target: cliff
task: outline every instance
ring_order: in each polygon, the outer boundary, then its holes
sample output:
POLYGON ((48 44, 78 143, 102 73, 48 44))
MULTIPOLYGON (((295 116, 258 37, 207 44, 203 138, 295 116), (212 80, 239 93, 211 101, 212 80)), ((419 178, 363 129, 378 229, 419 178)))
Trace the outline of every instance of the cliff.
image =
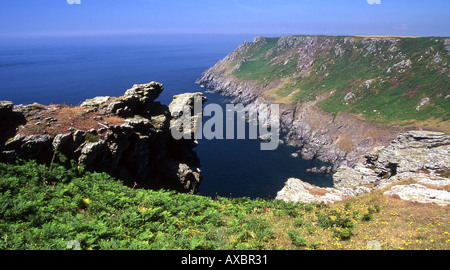
POLYGON ((387 189, 383 194, 398 197, 404 200, 425 203, 432 203, 440 205, 450 205, 450 180, 448 176, 450 169, 450 136, 443 133, 423 131, 411 131, 400 135, 385 147, 378 147, 365 155, 365 160, 356 164, 353 168, 342 165, 333 176, 334 187, 326 189, 315 187, 298 179, 289 179, 282 190, 276 195, 279 200, 302 202, 334 202, 343 200, 350 197, 366 194, 375 190, 387 189))
POLYGON ((446 133, 450 132, 450 99, 449 68, 450 38, 421 38, 334 36, 287 36, 278 38, 257 37, 253 42, 245 42, 223 59, 204 72, 197 82, 244 104, 277 103, 281 104, 281 126, 287 138, 292 144, 302 147, 302 155, 307 158, 317 158, 335 164, 335 170, 341 165, 352 167, 359 162, 363 162, 365 154, 376 147, 385 146, 403 132, 419 129, 424 129, 446 133))
POLYGON ((59 153, 85 166, 88 170, 105 172, 122 179, 130 185, 138 184, 139 187, 170 189, 190 193, 198 193, 198 188, 202 178, 199 159, 193 149, 196 145, 195 141, 186 139, 174 140, 170 133, 170 123, 181 113, 177 110, 185 105, 190 106, 189 100, 203 93, 189 93, 174 97, 174 101, 168 106, 154 100, 163 92, 163 85, 156 82, 146 84, 136 84, 121 97, 98 97, 87 100, 78 106, 32 104, 28 105, 14 105, 10 102, 0 102, 0 160, 11 162, 17 158, 26 159, 34 159, 48 163, 59 153))

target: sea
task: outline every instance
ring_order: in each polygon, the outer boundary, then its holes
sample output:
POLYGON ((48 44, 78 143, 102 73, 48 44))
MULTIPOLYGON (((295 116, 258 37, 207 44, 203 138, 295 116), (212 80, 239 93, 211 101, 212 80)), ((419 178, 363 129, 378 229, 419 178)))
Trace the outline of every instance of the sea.
MULTIPOLYGON (((226 56, 244 41, 252 41, 255 36, 251 35, 154 35, 82 37, 60 37, 9 39, 0 40, 0 100, 8 100, 16 104, 30 104, 35 102, 46 105, 53 104, 80 105, 84 100, 98 96, 120 96, 135 84, 156 81, 164 84, 164 91, 157 100, 166 105, 170 103, 174 95, 187 92, 203 92, 207 99, 207 104, 218 104, 223 107, 231 100, 195 83, 204 71, 226 56)), ((259 139, 249 139, 248 135, 246 139, 225 140, 221 139, 198 139, 199 145, 195 149, 202 165, 203 180, 200 186, 200 195, 212 197, 243 197, 269 199, 274 199, 289 178, 294 177, 321 187, 332 187, 332 175, 307 172, 308 168, 330 165, 317 160, 304 160, 300 154, 297 158, 291 155, 300 149, 282 143, 276 150, 264 151, 260 149, 261 143, 259 139)))

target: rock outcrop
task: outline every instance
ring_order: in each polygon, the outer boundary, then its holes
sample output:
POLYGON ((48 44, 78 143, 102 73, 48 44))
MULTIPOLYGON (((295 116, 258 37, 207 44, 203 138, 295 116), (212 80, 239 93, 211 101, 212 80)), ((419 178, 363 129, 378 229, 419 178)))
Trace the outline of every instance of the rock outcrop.
POLYGON ((329 202, 338 201, 344 198, 368 193, 378 189, 386 188, 392 185, 391 189, 383 194, 388 195, 396 195, 402 199, 425 203, 435 203, 441 205, 450 205, 450 192, 447 191, 450 186, 450 179, 448 175, 450 168, 450 136, 443 133, 424 131, 410 131, 399 136, 385 147, 379 147, 365 155, 366 159, 364 163, 358 163, 352 168, 342 165, 333 176, 334 187, 326 189, 316 188, 314 194, 327 193, 328 197, 314 195, 308 192, 311 188, 297 188, 305 185, 300 180, 296 180, 296 189, 292 188, 292 180, 288 180, 285 187, 278 194, 277 199, 299 201, 321 201, 329 202), (414 184, 404 185, 395 185, 404 180, 411 180, 414 184), (295 194, 285 195, 293 190, 295 194))
POLYGON ((412 201, 422 203, 430 203, 445 206, 450 204, 450 192, 443 190, 439 190, 430 188, 420 184, 411 184, 409 185, 398 185, 394 186, 391 190, 384 193, 385 195, 394 196, 398 196, 401 200, 412 201))
MULTIPOLYGON (((1 161, 11 161, 17 158, 32 158, 44 162, 49 162, 55 153, 60 153, 84 166, 89 170, 107 172, 132 185, 136 182, 139 187, 154 188, 165 188, 190 193, 197 193, 202 177, 199 160, 193 149, 196 145, 196 141, 189 139, 174 140, 170 132, 170 123, 176 114, 170 107, 155 101, 163 90, 163 85, 156 82, 145 84, 136 84, 121 97, 98 97, 85 101, 78 107, 59 105, 46 106, 38 104, 13 106, 12 103, 1 103, 0 114, 2 126, 1 132, 0 157, 1 161)), ((184 95, 192 99, 198 95, 204 103, 205 99, 201 93, 189 93, 184 95)), ((191 106, 185 102, 184 106, 191 106)))
POLYGON ((334 188, 321 188, 305 182, 299 179, 295 178, 289 178, 285 184, 282 190, 277 193, 276 200, 282 200, 288 202, 313 203, 318 203, 322 202, 329 203, 333 203, 344 199, 350 197, 350 196, 345 193, 334 188))

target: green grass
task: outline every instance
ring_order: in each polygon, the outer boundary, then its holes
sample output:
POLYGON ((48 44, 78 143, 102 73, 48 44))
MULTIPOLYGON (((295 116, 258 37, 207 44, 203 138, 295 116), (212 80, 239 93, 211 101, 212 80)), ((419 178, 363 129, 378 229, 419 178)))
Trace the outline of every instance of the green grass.
POLYGON ((234 72, 237 77, 242 80, 255 80, 259 83, 263 83, 275 80, 284 77, 292 72, 295 67, 297 61, 295 59, 291 59, 287 65, 267 65, 268 61, 265 57, 269 50, 273 48, 278 42, 279 38, 266 38, 266 42, 260 49, 256 49, 260 44, 254 44, 249 53, 248 57, 247 62, 243 63, 240 69, 234 72))
POLYGON ((448 232, 449 221, 443 219, 445 209, 438 207, 430 211, 430 206, 407 205, 384 198, 376 194, 333 205, 293 203, 283 201, 242 198, 212 198, 163 190, 158 191, 141 189, 137 186, 127 187, 118 180, 104 173, 86 172, 83 168, 74 164, 68 168, 56 163, 50 167, 31 161, 19 161, 15 164, 0 164, 0 250, 63 250, 73 248, 72 242, 79 243, 82 250, 214 250, 305 249, 365 249, 368 239, 378 239, 386 248, 441 249, 448 246, 450 239, 448 232), (425 221, 431 219, 440 221, 419 234, 411 230, 420 230, 424 225, 421 218, 425 221), (400 213, 415 212, 416 226, 411 227, 411 218, 400 213), (412 242, 409 235, 431 241, 412 242))
POLYGON ((317 105, 321 108, 330 113, 345 112, 357 114, 370 121, 386 124, 400 124, 409 122, 433 120, 446 121, 450 120, 450 109, 449 100, 444 97, 450 94, 450 86, 449 73, 447 67, 450 59, 443 45, 443 38, 430 37, 420 38, 401 38, 397 45, 400 50, 393 52, 389 51, 391 43, 385 40, 377 41, 375 47, 376 51, 369 53, 366 45, 362 44, 363 37, 353 37, 356 41, 354 45, 344 43, 344 37, 334 37, 333 48, 337 45, 347 49, 341 57, 337 57, 332 49, 315 55, 314 64, 311 69, 308 76, 300 75, 297 65, 297 59, 295 55, 287 64, 270 65, 270 61, 283 55, 288 49, 266 57, 267 53, 276 47, 278 38, 268 38, 265 45, 254 44, 248 55, 242 55, 240 59, 247 57, 248 61, 237 71, 233 73, 239 80, 253 80, 260 84, 282 79, 286 82, 275 90, 275 94, 284 98, 289 97, 292 102, 302 102, 314 100, 317 95, 323 95, 327 98, 317 105), (395 64, 408 59, 412 61, 412 65, 407 69, 392 68, 395 64), (416 108, 424 97, 430 98, 431 102, 417 112, 416 108), (351 91, 356 97, 344 102, 344 96, 351 91), (364 83, 369 79, 374 81, 368 90, 364 83), (438 63, 433 62, 437 52, 442 60, 438 63), (386 72, 391 67, 391 73, 386 72))

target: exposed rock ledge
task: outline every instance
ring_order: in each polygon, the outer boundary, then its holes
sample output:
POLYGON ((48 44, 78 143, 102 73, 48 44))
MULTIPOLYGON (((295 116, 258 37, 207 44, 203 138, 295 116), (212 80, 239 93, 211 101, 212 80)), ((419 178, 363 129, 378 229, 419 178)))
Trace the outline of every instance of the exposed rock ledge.
POLYGON ((195 96, 201 96, 202 100, 206 100, 201 93, 189 93, 173 97, 174 101, 168 106, 155 101, 163 90, 163 85, 156 82, 146 84, 136 84, 121 97, 98 97, 87 100, 77 107, 58 105, 45 106, 40 104, 22 105, 13 106, 12 102, 0 102, 0 161, 12 161, 17 157, 26 159, 31 158, 44 162, 49 162, 56 151, 79 163, 85 165, 88 170, 107 172, 122 179, 132 185, 135 181, 140 187, 172 189, 183 192, 197 193, 202 178, 199 159, 193 150, 197 141, 184 139, 174 140, 170 132, 170 123, 181 113, 177 110, 185 105, 190 106, 195 96))
POLYGON ((450 180, 448 176, 450 168, 450 136, 443 133, 423 131, 411 131, 401 134, 386 147, 379 147, 367 154, 365 162, 359 163, 353 168, 342 165, 333 176, 334 187, 326 189, 312 186, 298 179, 289 179, 282 190, 278 193, 276 199, 287 201, 304 202, 317 202, 321 201, 332 203, 350 197, 364 194, 393 185, 391 189, 383 194, 388 195, 394 195, 404 200, 426 203, 434 203, 440 205, 450 205, 450 180), (413 184, 405 185, 394 185, 403 180, 412 180, 413 184))

